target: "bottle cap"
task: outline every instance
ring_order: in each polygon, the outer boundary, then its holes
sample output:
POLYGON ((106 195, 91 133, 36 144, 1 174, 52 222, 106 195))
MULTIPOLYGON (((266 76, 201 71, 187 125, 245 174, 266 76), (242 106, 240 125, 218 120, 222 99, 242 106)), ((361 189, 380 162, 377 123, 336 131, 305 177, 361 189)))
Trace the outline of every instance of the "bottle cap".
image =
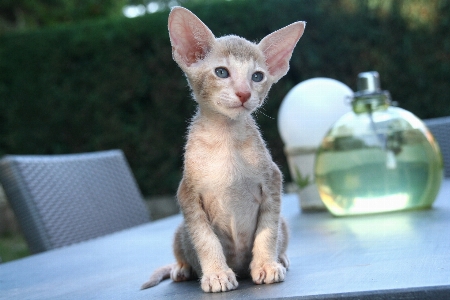
POLYGON ((387 108, 391 103, 391 98, 389 92, 381 90, 380 85, 379 73, 375 71, 368 72, 358 73, 357 84, 357 92, 355 92, 352 102, 353 110, 356 113, 360 113, 371 112, 377 110, 383 110, 387 108))
POLYGON ((357 85, 358 92, 362 94, 368 94, 377 93, 381 91, 380 86, 379 73, 375 71, 370 71, 372 72, 366 72, 360 73, 358 74, 357 85))

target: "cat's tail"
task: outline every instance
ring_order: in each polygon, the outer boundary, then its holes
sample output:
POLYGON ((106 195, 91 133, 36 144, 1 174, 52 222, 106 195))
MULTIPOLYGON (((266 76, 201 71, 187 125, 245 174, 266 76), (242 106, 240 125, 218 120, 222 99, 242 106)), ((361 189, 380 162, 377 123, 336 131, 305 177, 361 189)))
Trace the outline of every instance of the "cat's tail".
POLYGON ((173 264, 169 265, 156 269, 148 281, 141 286, 141 290, 145 289, 150 288, 157 285, 163 280, 170 278, 170 274, 172 269, 174 266, 173 264))

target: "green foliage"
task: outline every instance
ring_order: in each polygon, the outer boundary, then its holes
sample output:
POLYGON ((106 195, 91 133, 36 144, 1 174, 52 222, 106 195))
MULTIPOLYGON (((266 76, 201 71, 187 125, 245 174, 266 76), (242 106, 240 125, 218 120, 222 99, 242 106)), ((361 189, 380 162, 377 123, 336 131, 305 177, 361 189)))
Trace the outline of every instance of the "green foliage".
POLYGON ((296 167, 295 168, 295 177, 294 181, 300 191, 301 190, 311 184, 311 179, 309 175, 307 175, 303 176, 300 170, 296 167))
POLYGON ((75 0, 2 0, 0 3, 0 33, 12 30, 21 30, 39 27, 43 27, 57 24, 77 22, 87 20, 103 17, 113 17, 122 16, 122 8, 127 2, 127 0, 85 0, 81 1, 75 0))
POLYGON ((23 236, 19 234, 6 233, 1 235, 0 236, 0 263, 2 263, 25 257, 30 255, 30 252, 23 236))
MULTIPOLYGON (((39 154, 68 153, 116 148, 123 148, 144 195, 174 193, 181 175, 183 147, 187 124, 195 109, 185 78, 172 59, 167 29, 167 11, 139 18, 87 23, 24 33, 6 34, 0 37, 0 153, 34 153, 39 154)), ((273 87, 263 110, 256 117, 275 160, 289 177, 282 144, 278 134, 276 118, 279 106, 286 93, 298 82, 317 76, 335 78, 355 89, 356 77, 359 72, 375 70, 380 73, 383 88, 389 90, 399 104, 422 118, 450 115, 448 100, 450 92, 450 36, 448 32, 450 21, 450 1, 442 0, 437 3, 432 21, 423 26, 405 17, 400 6, 411 1, 391 1, 390 8, 373 6, 374 1, 328 0, 234 1, 220 3, 214 2, 190 7, 212 30, 217 36, 232 33, 257 41, 269 33, 297 20, 307 20, 306 30, 294 53, 289 74, 273 87)))

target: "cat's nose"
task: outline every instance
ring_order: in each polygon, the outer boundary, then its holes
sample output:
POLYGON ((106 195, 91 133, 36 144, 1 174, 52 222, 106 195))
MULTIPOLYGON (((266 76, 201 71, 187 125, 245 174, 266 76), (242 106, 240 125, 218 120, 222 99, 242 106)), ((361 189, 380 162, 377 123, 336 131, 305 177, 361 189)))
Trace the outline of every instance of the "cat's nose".
POLYGON ((236 96, 237 95, 239 99, 242 104, 244 103, 250 98, 251 94, 250 92, 236 92, 236 96))

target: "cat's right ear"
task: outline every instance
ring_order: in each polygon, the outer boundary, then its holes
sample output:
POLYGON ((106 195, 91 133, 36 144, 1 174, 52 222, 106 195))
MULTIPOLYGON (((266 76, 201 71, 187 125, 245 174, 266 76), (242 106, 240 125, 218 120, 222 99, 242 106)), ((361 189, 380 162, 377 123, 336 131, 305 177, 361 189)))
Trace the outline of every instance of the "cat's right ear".
POLYGON ((215 39, 214 35, 210 30, 200 19, 187 9, 180 7, 174 7, 169 14, 168 25, 170 39, 173 51, 173 59, 182 67, 188 67, 192 64, 204 59, 213 46, 215 39))

